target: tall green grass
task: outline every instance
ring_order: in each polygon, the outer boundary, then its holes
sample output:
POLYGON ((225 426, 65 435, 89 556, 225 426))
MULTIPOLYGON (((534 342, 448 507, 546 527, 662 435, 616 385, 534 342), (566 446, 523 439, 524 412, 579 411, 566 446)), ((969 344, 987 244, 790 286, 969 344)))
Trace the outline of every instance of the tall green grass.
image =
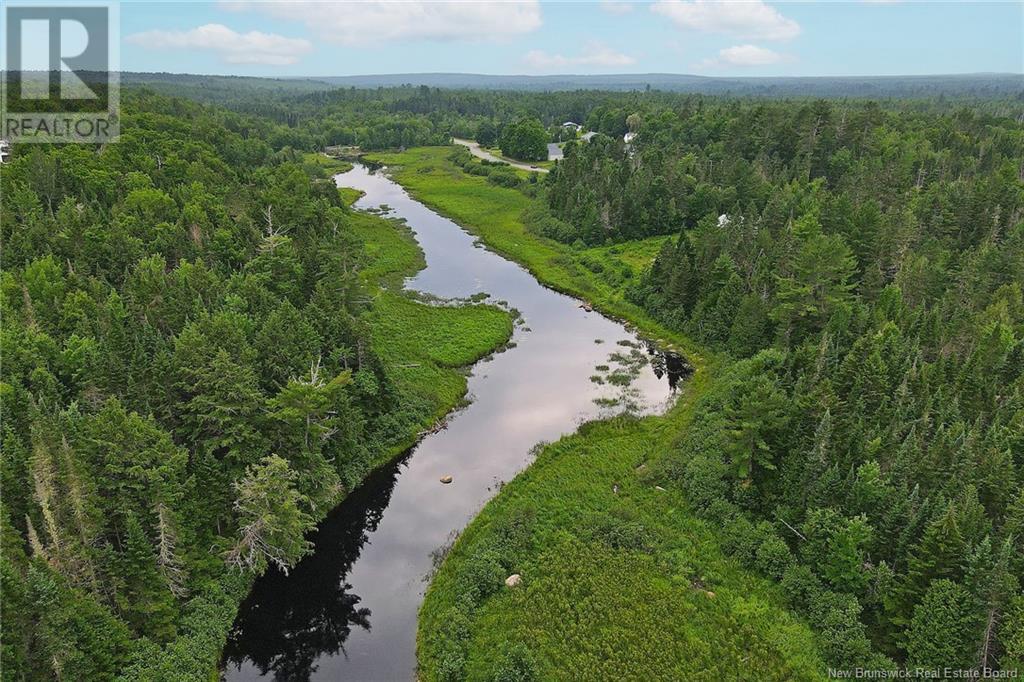
POLYGON ((720 549, 714 528, 696 518, 679 492, 657 486, 660 461, 692 421, 694 402, 708 390, 721 360, 659 324, 623 297, 626 287, 654 258, 666 237, 580 250, 530 233, 519 218, 535 199, 518 190, 496 186, 453 165, 449 148, 419 148, 396 154, 374 155, 414 197, 462 225, 495 251, 526 266, 542 283, 586 300, 606 314, 626 320, 646 334, 683 350, 697 370, 676 405, 665 415, 638 420, 624 417, 586 424, 576 433, 540 450, 537 461, 504 488, 470 524, 438 568, 420 613, 418 652, 421 680, 523 680, 536 679, 637 680, 730 679, 821 680, 824 668, 808 626, 785 610, 783 599, 772 584, 744 570, 720 549), (506 588, 503 579, 516 572, 523 577, 520 587, 506 588))
POLYGON ((815 680, 824 678, 810 629, 786 611, 777 589, 725 557, 716 539, 715 529, 693 516, 679 492, 659 489, 649 471, 676 431, 671 419, 654 417, 641 420, 622 418, 587 424, 577 433, 543 449, 532 467, 503 488, 466 530, 437 572, 420 615, 419 646, 420 677, 424 680, 562 679, 597 680, 815 680), (505 587, 504 579, 515 572, 523 577, 518 588, 505 587))

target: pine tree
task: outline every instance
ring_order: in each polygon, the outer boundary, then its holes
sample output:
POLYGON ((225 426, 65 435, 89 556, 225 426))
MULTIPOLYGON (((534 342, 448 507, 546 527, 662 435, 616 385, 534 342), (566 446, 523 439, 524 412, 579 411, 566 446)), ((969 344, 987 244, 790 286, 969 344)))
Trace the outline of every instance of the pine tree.
POLYGON ((947 579, 940 579, 932 583, 921 602, 914 610, 907 636, 907 655, 909 665, 935 668, 969 669, 976 664, 975 648, 977 621, 970 594, 962 585, 947 579))
POLYGON ((176 612, 173 596, 164 577, 160 574, 157 555, 152 544, 135 513, 126 515, 125 544, 119 561, 120 567, 118 574, 122 586, 117 595, 119 610, 135 631, 161 642, 169 641, 175 634, 174 623, 176 612))
POLYGON ((293 486, 295 476, 285 460, 276 455, 271 455, 248 467, 244 478, 235 485, 236 496, 235 505, 239 528, 239 537, 225 556, 227 563, 240 570, 261 574, 269 562, 286 572, 312 547, 303 535, 315 526, 310 518, 302 509, 306 500, 293 486))
POLYGON ((789 419, 786 395, 766 374, 759 373, 741 381, 725 410, 727 440, 726 453, 735 476, 746 484, 750 483, 757 467, 770 470, 775 469, 774 454, 770 442, 774 433, 783 428, 789 419))

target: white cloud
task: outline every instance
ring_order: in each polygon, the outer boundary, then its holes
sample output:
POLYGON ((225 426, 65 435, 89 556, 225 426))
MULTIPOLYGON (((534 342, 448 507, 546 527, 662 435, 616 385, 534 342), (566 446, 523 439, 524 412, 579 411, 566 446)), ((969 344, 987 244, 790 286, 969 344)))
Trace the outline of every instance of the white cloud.
POLYGON ((699 69, 709 69, 719 67, 746 67, 771 65, 793 60, 790 56, 777 53, 769 49, 750 44, 730 47, 720 50, 716 57, 704 59, 695 66, 699 69))
POLYGON ((624 2, 616 0, 602 0, 600 3, 600 7, 604 12, 615 15, 623 15, 632 12, 634 8, 634 4, 631 2, 624 2))
POLYGON ((408 1, 322 2, 312 1, 276 2, 233 1, 219 3, 222 8, 237 11, 256 10, 278 19, 303 22, 320 39, 346 45, 364 45, 385 42, 416 40, 450 41, 455 40, 480 41, 496 40, 532 31, 542 26, 539 0, 523 0, 518 2, 450 2, 408 1))
POLYGON ((705 0, 660 0, 651 6, 652 11, 665 16, 682 28, 712 33, 721 33, 749 39, 778 40, 789 40, 800 34, 800 26, 796 21, 786 18, 777 10, 760 0, 739 0, 727 1, 705 0))
POLYGON ((530 68, 540 71, 547 71, 577 67, 618 67, 631 65, 636 63, 636 59, 628 55, 616 51, 600 43, 590 43, 578 56, 565 56, 559 53, 552 54, 542 50, 532 50, 524 55, 523 60, 530 68))
POLYGON ((130 35, 125 38, 126 42, 154 49, 192 49, 209 50, 220 54, 224 61, 233 64, 287 65, 297 63, 301 56, 312 51, 312 45, 308 40, 284 37, 280 35, 254 31, 239 33, 224 25, 211 23, 186 31, 151 30, 130 35))

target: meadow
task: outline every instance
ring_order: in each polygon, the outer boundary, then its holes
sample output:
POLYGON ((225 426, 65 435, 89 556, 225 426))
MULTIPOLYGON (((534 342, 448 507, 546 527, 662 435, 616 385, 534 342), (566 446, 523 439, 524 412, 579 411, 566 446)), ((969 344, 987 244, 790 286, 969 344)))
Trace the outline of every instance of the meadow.
POLYGON ((722 550, 713 527, 695 516, 681 493, 661 485, 662 456, 673 448, 689 425, 695 404, 707 391, 721 359, 706 353, 680 334, 668 331, 623 297, 626 287, 652 262, 667 236, 589 248, 577 248, 540 237, 527 229, 520 216, 537 201, 518 189, 495 186, 481 177, 465 173, 448 159, 449 148, 416 148, 397 154, 373 154, 412 195, 480 237, 488 247, 526 266, 542 283, 588 301, 604 313, 628 321, 644 333, 682 350, 697 368, 676 405, 666 415, 636 419, 625 416, 586 424, 576 433, 539 449, 537 460, 498 494, 464 531, 440 563, 420 613, 418 655, 422 679, 549 679, 615 677, 619 679, 719 679, 749 673, 760 679, 821 679, 822 664, 810 628, 788 612, 776 587, 748 571, 722 550), (521 575, 520 586, 509 589, 503 582, 511 574, 521 575))
POLYGON ((694 517, 680 492, 657 485, 657 459, 689 418, 689 399, 668 417, 618 418, 585 424, 577 433, 541 449, 535 462, 484 508, 456 542, 435 576, 420 615, 418 650, 421 680, 634 679, 659 680, 704 679, 818 680, 823 669, 810 628, 786 611, 779 588, 745 570, 721 551, 714 526, 694 517), (521 575, 520 585, 508 588, 503 582, 511 574, 521 575))

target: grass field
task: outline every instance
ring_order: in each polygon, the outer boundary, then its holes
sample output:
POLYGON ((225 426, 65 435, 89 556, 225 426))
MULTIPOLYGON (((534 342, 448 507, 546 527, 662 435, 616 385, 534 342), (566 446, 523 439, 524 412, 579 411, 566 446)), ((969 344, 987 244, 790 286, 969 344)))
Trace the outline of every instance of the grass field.
POLYGON ((646 334, 680 348, 698 370, 669 414, 637 420, 621 418, 587 424, 578 432, 542 449, 535 463, 502 490, 467 527, 438 568, 420 613, 418 648, 421 680, 635 679, 640 680, 718 679, 821 680, 824 667, 808 626, 788 613, 776 588, 725 557, 712 527, 694 516, 680 493, 657 486, 658 461, 688 428, 695 402, 708 390, 721 360, 658 324, 624 298, 625 287, 652 261, 667 237, 580 250, 531 234, 519 219, 533 199, 518 190, 499 187, 463 172, 448 160, 449 148, 418 148, 398 154, 374 155, 414 197, 461 224, 494 250, 526 266, 543 283, 586 300, 606 314, 627 320, 646 334), (502 581, 515 572, 522 578, 520 586, 508 589, 502 581))
POLYGON ((319 167, 329 174, 333 174, 346 172, 352 168, 352 164, 347 161, 328 156, 325 154, 317 152, 307 152, 303 154, 303 163, 310 164, 319 167))

